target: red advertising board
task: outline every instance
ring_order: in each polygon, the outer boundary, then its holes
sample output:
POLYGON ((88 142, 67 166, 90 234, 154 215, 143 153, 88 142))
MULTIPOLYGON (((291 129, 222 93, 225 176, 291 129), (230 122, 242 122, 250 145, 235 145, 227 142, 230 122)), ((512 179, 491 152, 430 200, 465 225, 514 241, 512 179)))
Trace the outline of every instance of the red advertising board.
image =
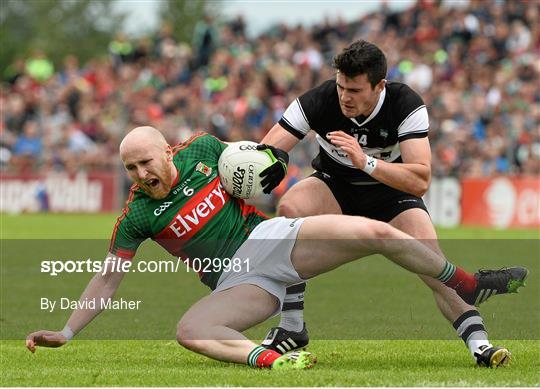
POLYGON ((489 179, 462 179, 461 216, 461 224, 495 227, 499 228, 516 227, 540 227, 540 177, 525 177, 517 178, 500 177, 489 179))
POLYGON ((114 211, 118 210, 118 180, 116 174, 91 172, 72 175, 64 173, 9 175, 5 174, 0 174, 0 211, 10 213, 48 211, 55 212, 92 212, 114 211))

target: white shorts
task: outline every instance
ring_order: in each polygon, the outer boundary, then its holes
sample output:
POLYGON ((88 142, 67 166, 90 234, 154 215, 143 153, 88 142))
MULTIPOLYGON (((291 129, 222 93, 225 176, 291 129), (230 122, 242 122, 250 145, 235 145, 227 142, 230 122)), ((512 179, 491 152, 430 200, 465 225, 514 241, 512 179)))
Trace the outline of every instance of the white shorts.
POLYGON ((277 217, 265 221, 259 224, 234 254, 233 258, 240 258, 242 262, 242 267, 239 271, 223 272, 218 281, 217 286, 212 293, 219 292, 241 284, 250 284, 258 286, 278 298, 280 306, 276 313, 280 311, 284 301, 287 287, 304 281, 298 274, 291 263, 291 255, 300 227, 305 219, 301 218, 293 219, 282 217, 277 217))

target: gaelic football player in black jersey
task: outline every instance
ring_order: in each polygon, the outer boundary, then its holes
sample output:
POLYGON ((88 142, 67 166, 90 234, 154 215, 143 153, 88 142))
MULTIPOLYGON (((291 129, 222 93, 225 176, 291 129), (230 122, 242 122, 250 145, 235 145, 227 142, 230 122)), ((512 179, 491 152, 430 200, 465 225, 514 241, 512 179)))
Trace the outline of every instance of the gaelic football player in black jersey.
MULTIPOLYGON (((126 204, 114 227, 107 259, 89 282, 62 331, 39 330, 28 334, 25 345, 33 353, 37 347, 62 347, 82 330, 109 305, 124 277, 131 272, 130 266, 141 243, 147 239, 152 239, 170 254, 186 262, 213 292, 198 301, 184 313, 177 326, 176 341, 185 348, 214 359, 276 370, 309 369, 316 363, 315 356, 305 351, 285 353, 261 347, 245 337, 243 331, 268 319, 283 305, 287 287, 336 268, 341 265, 364 256, 380 253, 407 270, 439 279, 465 299, 473 301, 489 286, 475 275, 457 267, 402 232, 385 223, 365 218, 340 215, 322 215, 305 218, 289 219, 281 217, 269 219, 254 207, 228 194, 224 189, 217 171, 219 158, 227 145, 209 134, 200 133, 181 144, 171 147, 158 129, 144 125, 131 130, 121 142, 119 150, 126 172, 133 182, 126 204), (202 258, 209 266, 195 270, 195 266, 202 258)), ((507 271, 505 282, 491 283, 489 287, 502 288, 501 293, 516 292, 505 287, 513 277, 507 271)), ((513 279, 520 287, 528 272, 526 268, 521 268, 522 279, 513 279)))
MULTIPOLYGON (((320 147, 319 153, 312 163, 315 173, 295 185, 283 196, 278 207, 278 215, 292 218, 323 214, 340 214, 364 216, 386 222, 420 240, 437 253, 442 254, 432 222, 422 198, 429 186, 431 175, 431 153, 428 138, 429 121, 426 107, 421 97, 406 84, 386 80, 387 65, 385 55, 375 44, 360 40, 353 43, 334 58, 336 77, 306 92, 291 103, 278 123, 270 130, 261 143, 269 145, 285 155, 310 131, 314 131, 320 147)), ((422 280, 432 289, 437 306, 464 341, 479 365, 492 367, 506 364, 510 358, 510 352, 505 347, 494 347, 489 341, 482 317, 473 305, 478 305, 481 301, 465 302, 452 290, 435 280, 421 276, 422 280)), ((262 345, 282 352, 305 346, 309 340, 303 319, 303 295, 306 285, 302 283, 288 288, 279 326, 271 329, 262 345)), ((273 172, 264 183, 267 194, 277 185, 286 172, 273 172)), ((488 278, 497 278, 498 273, 482 274, 488 278)))

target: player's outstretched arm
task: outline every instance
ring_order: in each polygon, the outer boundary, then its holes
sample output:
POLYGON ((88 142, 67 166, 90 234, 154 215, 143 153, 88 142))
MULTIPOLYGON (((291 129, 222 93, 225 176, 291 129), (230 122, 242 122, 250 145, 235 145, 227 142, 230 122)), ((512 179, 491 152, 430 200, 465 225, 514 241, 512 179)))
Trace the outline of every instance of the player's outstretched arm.
POLYGON ((288 152, 298 143, 299 143, 300 139, 293 135, 279 124, 275 124, 260 142, 261 144, 265 144, 273 146, 288 152))
MULTIPOLYGON (((106 300, 113 297, 121 282, 125 273, 122 271, 118 271, 118 266, 114 267, 114 263, 108 259, 113 258, 117 261, 123 260, 109 253, 103 267, 102 271, 95 274, 80 297, 79 301, 96 301, 95 309, 75 309, 72 313, 63 331, 54 331, 42 330, 29 334, 26 339, 26 346, 31 352, 35 352, 36 346, 49 347, 59 347, 68 342, 71 337, 79 332, 95 318, 103 309, 100 303, 102 299, 106 300)), ((86 306, 84 303, 80 306, 86 306)))
POLYGON ((371 161, 375 165, 371 165, 371 169, 366 169, 370 159, 363 151, 355 138, 341 131, 328 133, 327 137, 330 142, 348 154, 350 159, 357 168, 365 171, 378 181, 383 183, 391 187, 416 196, 421 198, 428 189, 431 177, 431 153, 428 138, 416 138, 407 140, 400 143, 401 156, 403 163, 390 163, 380 160, 371 161))

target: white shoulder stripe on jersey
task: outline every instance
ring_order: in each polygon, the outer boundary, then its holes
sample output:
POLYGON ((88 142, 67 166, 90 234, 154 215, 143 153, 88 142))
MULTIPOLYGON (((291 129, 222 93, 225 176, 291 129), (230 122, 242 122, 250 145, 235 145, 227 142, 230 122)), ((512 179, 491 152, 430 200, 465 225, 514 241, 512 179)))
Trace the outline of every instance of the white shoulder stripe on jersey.
POLYGON ((284 113, 282 117, 283 120, 294 129, 300 133, 305 135, 309 132, 311 128, 307 119, 300 104, 298 98, 290 104, 284 113))
POLYGON ((297 97, 296 102, 297 100, 298 104, 299 107, 303 117, 306 122, 309 126, 309 121, 306 116, 302 106, 300 103, 299 99, 297 97))
POLYGON ((428 129, 424 129, 422 130, 412 131, 405 133, 401 133, 398 135, 398 139, 408 135, 415 134, 417 134, 428 133, 428 129))
POLYGON ((414 111, 402 122, 398 128, 398 136, 402 136, 407 134, 419 132, 425 132, 429 127, 429 122, 428 113, 425 105, 419 107, 414 111))
POLYGON ((426 129, 422 129, 410 131, 407 133, 419 133, 428 132, 428 131, 427 127, 426 129))
POLYGON ((288 119, 283 116, 282 119, 285 122, 290 126, 294 128, 294 126, 287 120, 288 119))
POLYGON ((409 117, 416 113, 416 112, 422 108, 423 108, 427 107, 424 105, 422 105, 418 107, 408 114, 408 115, 402 122, 401 124, 400 122, 400 127, 408 118, 409 120, 409 117))

